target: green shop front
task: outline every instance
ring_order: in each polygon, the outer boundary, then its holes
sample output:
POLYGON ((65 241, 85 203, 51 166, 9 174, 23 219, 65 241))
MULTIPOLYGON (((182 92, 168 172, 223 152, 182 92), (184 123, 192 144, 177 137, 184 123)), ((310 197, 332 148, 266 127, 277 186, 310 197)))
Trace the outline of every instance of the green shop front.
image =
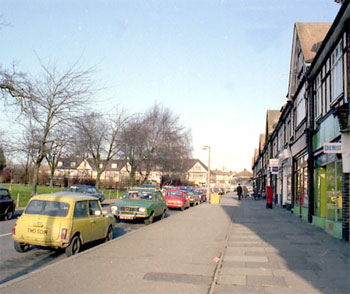
POLYGON ((321 227, 329 233, 338 238, 342 238, 343 205, 342 192, 342 186, 343 170, 341 152, 337 153, 336 150, 329 153, 324 148, 325 144, 332 142, 333 143, 339 143, 341 138, 338 120, 333 115, 329 115, 319 126, 313 138, 314 162, 314 213, 312 223, 317 226, 321 227))

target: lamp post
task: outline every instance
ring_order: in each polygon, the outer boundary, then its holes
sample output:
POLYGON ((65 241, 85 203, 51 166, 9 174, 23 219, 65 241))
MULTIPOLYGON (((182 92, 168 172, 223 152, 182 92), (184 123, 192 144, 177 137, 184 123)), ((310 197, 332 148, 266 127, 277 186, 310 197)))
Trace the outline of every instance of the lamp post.
POLYGON ((211 151, 210 146, 203 146, 202 150, 208 150, 208 167, 207 184, 207 200, 209 204, 210 198, 210 155, 211 151))

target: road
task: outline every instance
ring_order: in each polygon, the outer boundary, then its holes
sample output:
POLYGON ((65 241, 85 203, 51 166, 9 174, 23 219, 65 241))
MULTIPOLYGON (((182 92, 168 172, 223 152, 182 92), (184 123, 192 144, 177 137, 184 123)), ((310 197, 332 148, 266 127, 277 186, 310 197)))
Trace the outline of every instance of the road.
MULTIPOLYGON (((17 253, 13 247, 13 240, 11 234, 12 227, 16 221, 16 218, 20 215, 16 214, 14 219, 7 221, 1 221, 0 224, 0 284, 4 283, 40 268, 44 266, 68 257, 66 257, 63 250, 51 250, 38 248, 34 248, 26 253, 17 253)), ((142 222, 121 222, 114 225, 114 238, 117 238, 130 232, 141 228, 146 225, 142 222)), ((166 217, 170 217, 173 215, 182 212, 177 210, 169 210, 166 217)), ((91 247, 92 246, 98 246, 98 244, 94 243, 83 249, 83 250, 91 247)), ((103 205, 104 209, 109 211, 109 205, 103 205)))

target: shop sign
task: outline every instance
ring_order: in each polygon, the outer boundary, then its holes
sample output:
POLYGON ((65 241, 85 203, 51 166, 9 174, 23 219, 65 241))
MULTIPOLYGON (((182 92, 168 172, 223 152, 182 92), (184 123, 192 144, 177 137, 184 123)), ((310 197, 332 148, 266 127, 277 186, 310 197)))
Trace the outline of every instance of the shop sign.
POLYGON ((324 154, 325 153, 341 153, 342 151, 342 144, 340 143, 325 143, 323 147, 324 154))
POLYGON ((269 162, 270 170, 272 174, 278 174, 279 170, 279 166, 278 159, 270 159, 269 162))

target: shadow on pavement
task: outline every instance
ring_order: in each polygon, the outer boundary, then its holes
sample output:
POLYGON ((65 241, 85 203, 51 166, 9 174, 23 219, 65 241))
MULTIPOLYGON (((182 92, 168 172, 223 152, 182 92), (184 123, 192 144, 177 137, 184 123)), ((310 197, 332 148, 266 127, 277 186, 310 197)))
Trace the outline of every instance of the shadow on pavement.
POLYGON ((227 261, 226 265, 239 268, 264 268, 269 269, 273 276, 278 272, 282 276, 284 272, 290 279, 286 279, 288 284, 302 280, 324 293, 349 293, 350 283, 349 244, 334 238, 319 228, 311 225, 281 208, 266 209, 264 200, 255 201, 251 198, 240 201, 234 200, 228 201, 222 201, 221 207, 231 218, 232 222, 228 244, 225 257, 236 250, 243 250, 247 256, 253 256, 267 259, 268 263, 227 261), (301 278, 292 280, 292 276, 297 276, 301 278), (256 244, 261 244, 259 249, 256 244))

